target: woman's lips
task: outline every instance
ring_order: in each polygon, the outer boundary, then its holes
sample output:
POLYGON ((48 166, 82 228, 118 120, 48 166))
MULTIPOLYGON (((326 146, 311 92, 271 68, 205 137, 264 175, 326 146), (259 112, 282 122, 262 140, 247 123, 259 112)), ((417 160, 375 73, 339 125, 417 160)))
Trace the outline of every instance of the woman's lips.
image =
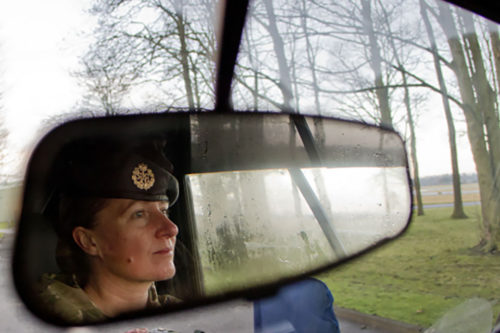
POLYGON ((161 243, 163 244, 157 244, 162 247, 161 248, 153 253, 154 254, 166 255, 169 254, 173 255, 175 247, 175 239, 170 239, 163 242, 161 243))
POLYGON ((164 255, 167 254, 173 254, 173 248, 164 248, 160 250, 159 250, 153 253, 156 254, 164 255))

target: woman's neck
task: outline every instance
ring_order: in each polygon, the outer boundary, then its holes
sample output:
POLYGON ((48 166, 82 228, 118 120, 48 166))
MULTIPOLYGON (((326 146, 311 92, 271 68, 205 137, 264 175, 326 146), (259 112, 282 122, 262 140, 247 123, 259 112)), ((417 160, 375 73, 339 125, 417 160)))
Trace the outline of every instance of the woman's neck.
POLYGON ((139 282, 135 281, 130 281, 119 278, 110 274, 103 274, 95 271, 90 277, 83 289, 89 297, 92 302, 108 317, 114 317, 122 313, 132 311, 145 309, 148 301, 148 293, 151 286, 152 282, 144 281, 139 282))

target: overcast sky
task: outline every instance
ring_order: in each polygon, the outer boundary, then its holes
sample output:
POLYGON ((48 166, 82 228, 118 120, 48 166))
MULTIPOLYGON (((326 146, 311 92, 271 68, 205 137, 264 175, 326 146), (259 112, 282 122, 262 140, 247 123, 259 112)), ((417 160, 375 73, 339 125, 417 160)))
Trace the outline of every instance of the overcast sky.
MULTIPOLYGON (((0 1, 0 67, 3 74, 2 83, 3 101, 3 120, 10 131, 9 147, 16 152, 9 154, 17 160, 21 150, 30 151, 32 142, 36 139, 36 133, 42 121, 51 115, 61 113, 70 110, 80 98, 83 93, 69 73, 78 65, 78 55, 85 49, 88 42, 83 39, 84 33, 92 30, 93 19, 83 11, 89 6, 90 0, 71 1, 65 0, 50 0, 46 1, 30 0, 28 1, 0 1)), ((421 116, 419 120, 418 148, 421 174, 426 175, 451 173, 450 161, 446 125, 444 117, 429 117, 421 116)), ((460 152, 460 166, 462 172, 475 172, 466 136, 462 134, 459 138, 459 144, 462 148, 460 152)), ((463 129, 463 124, 458 124, 458 130, 463 129)))
POLYGON ((77 64, 77 55, 85 46, 80 37, 85 29, 91 29, 89 18, 83 10, 89 1, 50 0, 46 1, 29 0, 31 1, 0 1, 0 67, 2 71, 3 111, 6 123, 11 133, 11 143, 24 145, 34 133, 42 120, 53 114, 68 110, 82 93, 69 73, 77 64))

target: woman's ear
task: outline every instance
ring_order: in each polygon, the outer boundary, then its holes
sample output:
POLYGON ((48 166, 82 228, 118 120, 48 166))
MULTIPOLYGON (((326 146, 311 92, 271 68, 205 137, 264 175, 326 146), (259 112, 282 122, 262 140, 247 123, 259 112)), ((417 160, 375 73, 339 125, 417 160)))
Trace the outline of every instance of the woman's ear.
POLYGON ((98 254, 98 248, 91 230, 80 226, 73 228, 72 236, 75 242, 84 252, 90 255, 94 256, 98 254))

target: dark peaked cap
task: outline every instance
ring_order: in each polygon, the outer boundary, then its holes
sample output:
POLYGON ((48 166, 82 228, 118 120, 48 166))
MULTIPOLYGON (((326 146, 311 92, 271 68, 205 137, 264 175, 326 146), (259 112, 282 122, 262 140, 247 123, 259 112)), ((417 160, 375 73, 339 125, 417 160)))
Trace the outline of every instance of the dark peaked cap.
POLYGON ((153 141, 136 145, 125 141, 113 141, 101 139, 91 139, 76 143, 66 148, 65 170, 62 181, 62 194, 71 196, 111 198, 123 198, 150 201, 169 201, 170 205, 174 204, 178 197, 179 189, 177 180, 171 173, 173 169, 172 165, 163 152, 164 142, 153 141))

